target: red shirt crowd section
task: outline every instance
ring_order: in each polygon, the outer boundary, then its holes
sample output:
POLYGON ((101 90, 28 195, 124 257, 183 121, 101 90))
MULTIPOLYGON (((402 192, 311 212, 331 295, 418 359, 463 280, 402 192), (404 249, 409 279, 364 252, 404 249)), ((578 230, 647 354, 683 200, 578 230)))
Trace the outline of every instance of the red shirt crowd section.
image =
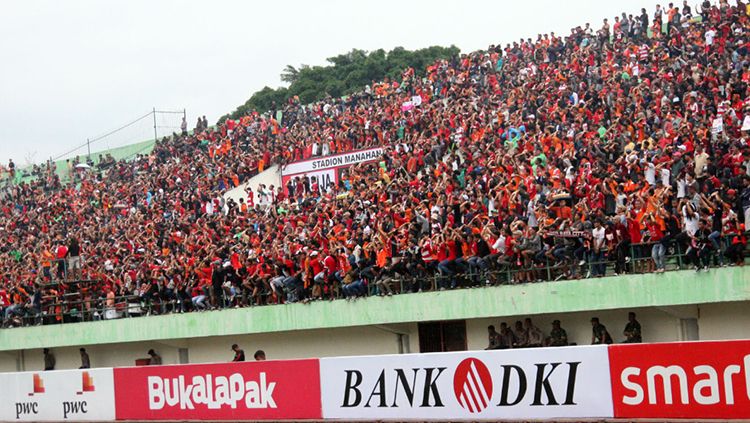
MULTIPOLYGON (((534 281, 541 275, 536 266, 552 263, 560 277, 601 276, 607 272, 604 261, 615 262, 615 273, 633 271, 631 260, 649 258, 645 270, 663 270, 663 250, 687 252, 686 260, 698 266, 742 263, 750 198, 748 130, 750 126, 748 14, 743 2, 733 7, 723 2, 694 12, 686 7, 619 17, 594 32, 587 23, 564 36, 548 34, 439 61, 421 70, 405 69, 400 79, 373 82, 362 91, 342 99, 327 99, 305 107, 295 99, 267 114, 254 113, 209 129, 202 120, 193 134, 176 135, 158 142, 153 152, 130 161, 111 162, 97 172, 76 172, 73 183, 63 184, 52 174, 7 189, 0 203, 0 235, 4 239, 0 263, 0 305, 6 317, 22 308, 40 311, 48 298, 60 299, 72 285, 48 282, 74 278, 95 281, 78 288, 86 299, 113 307, 115 295, 138 295, 142 301, 160 303, 169 300, 180 310, 363 294, 375 284, 380 293, 390 293, 394 278, 441 276, 441 288, 494 281, 484 275, 498 268, 517 270, 514 281, 534 281), (238 203, 223 200, 222 193, 270 166, 373 146, 386 149, 378 162, 351 167, 340 175, 340 183, 323 186, 316 179, 296 178, 283 187, 260 187, 238 203)), ((407 289, 428 289, 417 280, 407 289)))

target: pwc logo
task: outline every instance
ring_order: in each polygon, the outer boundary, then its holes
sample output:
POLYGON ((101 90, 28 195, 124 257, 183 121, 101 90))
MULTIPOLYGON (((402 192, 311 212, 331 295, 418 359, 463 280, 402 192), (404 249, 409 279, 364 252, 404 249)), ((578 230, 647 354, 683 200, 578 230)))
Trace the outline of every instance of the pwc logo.
POLYGON ((458 365, 454 374, 453 382, 454 392, 457 400, 461 407, 472 413, 480 413, 489 406, 493 392, 493 383, 490 371, 484 363, 478 359, 474 358, 466 358, 458 365))
POLYGON ((32 378, 33 380, 33 385, 32 392, 28 393, 28 396, 33 396, 36 394, 41 394, 45 393, 44 382, 40 375, 38 374, 33 374, 32 378))
POLYGON ((86 392, 95 392, 95 387, 93 378, 89 372, 85 371, 81 373, 82 378, 81 385, 82 386, 81 391, 77 391, 75 395, 82 395, 86 392))

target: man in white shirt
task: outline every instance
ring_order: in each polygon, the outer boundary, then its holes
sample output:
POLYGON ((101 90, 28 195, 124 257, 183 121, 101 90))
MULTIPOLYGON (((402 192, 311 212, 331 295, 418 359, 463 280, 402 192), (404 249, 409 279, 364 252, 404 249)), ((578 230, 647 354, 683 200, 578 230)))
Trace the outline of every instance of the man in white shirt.
POLYGON ((716 36, 716 32, 713 28, 709 28, 704 34, 705 38, 705 43, 706 49, 713 45, 714 41, 714 39, 716 36))
POLYGON ((596 220, 594 223, 594 227, 592 231, 593 241, 593 247, 590 261, 591 265, 591 276, 604 276, 606 269, 605 256, 603 251, 605 244, 605 229, 600 221, 596 220))
POLYGON ((683 226, 686 232, 689 236, 693 236, 697 232, 698 228, 698 224, 700 217, 698 213, 692 203, 688 203, 682 207, 683 221, 683 226))

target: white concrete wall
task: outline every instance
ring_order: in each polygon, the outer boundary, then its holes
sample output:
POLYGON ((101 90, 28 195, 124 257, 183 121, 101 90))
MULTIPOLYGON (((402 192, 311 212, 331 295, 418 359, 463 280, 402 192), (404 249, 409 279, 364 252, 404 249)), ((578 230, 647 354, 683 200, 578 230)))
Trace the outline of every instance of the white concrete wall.
MULTIPOLYGON (((180 363, 179 348, 188 349, 188 363, 223 362, 230 361, 234 355, 229 348, 234 342, 244 349, 248 360, 252 360, 253 352, 263 349, 269 359, 281 359, 359 355, 396 354, 401 348, 404 352, 419 353, 418 323, 397 325, 353 327, 333 329, 188 339, 175 341, 85 346, 90 356, 92 367, 133 366, 137 358, 148 358, 146 352, 153 347, 162 357, 164 364, 180 363), (406 335, 399 347, 399 333, 406 335)), ((644 342, 664 342, 685 340, 680 319, 697 319, 700 340, 750 339, 750 302, 689 306, 678 306, 642 309, 634 309, 642 326, 644 342)), ((553 320, 560 319, 570 341, 582 345, 589 345, 591 337, 590 317, 596 316, 605 324, 616 343, 624 339, 622 332, 627 321, 627 310, 604 311, 530 316, 535 324, 548 334, 553 320)), ((503 322, 513 325, 516 320, 522 320, 527 316, 508 316, 489 319, 475 319, 466 322, 468 350, 478 350, 487 347, 487 326, 491 324, 497 327, 503 322)), ((0 372, 15 371, 19 360, 24 370, 38 370, 43 368, 42 350, 0 353, 0 372)), ((58 369, 76 368, 80 366, 78 347, 54 349, 58 369)))
MULTIPOLYGON (((281 185, 281 173, 278 165, 274 165, 253 177, 245 183, 241 184, 237 187, 227 191, 223 197, 227 199, 231 198, 238 203, 240 198, 247 200, 247 196, 246 189, 249 188, 252 192, 256 192, 259 185, 263 184, 267 187, 273 186, 277 187, 281 185)), ((257 204, 257 194, 255 198, 257 204)))
POLYGON ((719 340, 736 338, 746 339, 750 339, 750 302, 738 302, 734 303, 712 304, 700 306, 700 314, 699 323, 701 339, 710 340, 719 340))

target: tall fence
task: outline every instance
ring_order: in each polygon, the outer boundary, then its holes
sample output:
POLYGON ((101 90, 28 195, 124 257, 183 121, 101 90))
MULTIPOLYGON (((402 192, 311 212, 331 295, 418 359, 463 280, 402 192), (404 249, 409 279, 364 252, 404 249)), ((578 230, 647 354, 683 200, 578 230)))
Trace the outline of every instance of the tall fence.
POLYGON ((66 180, 68 173, 68 162, 78 159, 81 163, 98 164, 101 156, 111 155, 115 160, 128 160, 140 154, 147 154, 152 150, 156 140, 181 130, 182 119, 186 119, 186 110, 161 110, 154 109, 117 127, 97 135, 91 136, 79 144, 55 154, 50 154, 45 163, 38 165, 28 163, 23 167, 18 167, 12 179, 6 174, 0 175, 0 187, 14 182, 16 183, 38 177, 46 166, 54 164, 61 179, 66 180))

